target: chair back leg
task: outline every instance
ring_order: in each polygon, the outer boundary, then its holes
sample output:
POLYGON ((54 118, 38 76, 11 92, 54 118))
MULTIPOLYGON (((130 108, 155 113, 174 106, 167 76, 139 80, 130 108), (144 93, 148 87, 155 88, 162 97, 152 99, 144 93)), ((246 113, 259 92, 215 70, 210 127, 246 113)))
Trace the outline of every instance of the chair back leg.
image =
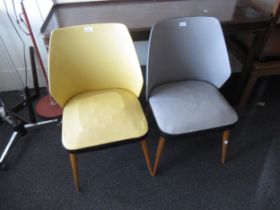
POLYGON ((76 154, 71 153, 69 154, 70 158, 71 165, 74 181, 76 190, 79 192, 80 190, 79 172, 78 171, 77 156, 76 154))
POLYGON ((221 163, 224 164, 226 157, 227 151, 229 140, 230 131, 228 130, 227 130, 223 132, 222 143, 222 150, 221 159, 221 163))
POLYGON ((150 175, 152 176, 152 169, 151 165, 149 152, 146 138, 145 140, 143 140, 140 142, 141 146, 145 159, 150 175))
POLYGON ((155 176, 156 174, 156 172, 158 168, 160 160, 163 150, 164 146, 166 141, 164 137, 160 136, 159 142, 157 148, 155 160, 153 170, 152 176, 155 176))

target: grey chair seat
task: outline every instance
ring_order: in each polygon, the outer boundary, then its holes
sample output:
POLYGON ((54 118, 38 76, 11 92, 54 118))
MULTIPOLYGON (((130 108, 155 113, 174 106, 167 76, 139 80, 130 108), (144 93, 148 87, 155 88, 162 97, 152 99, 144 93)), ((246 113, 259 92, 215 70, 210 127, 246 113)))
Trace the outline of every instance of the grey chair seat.
POLYGON ((181 82, 171 83, 162 85, 155 88, 150 92, 149 102, 159 128, 164 133, 172 135, 177 135, 221 127, 233 124, 237 121, 238 117, 236 113, 224 98, 216 87, 208 83, 201 81, 183 81, 181 82))

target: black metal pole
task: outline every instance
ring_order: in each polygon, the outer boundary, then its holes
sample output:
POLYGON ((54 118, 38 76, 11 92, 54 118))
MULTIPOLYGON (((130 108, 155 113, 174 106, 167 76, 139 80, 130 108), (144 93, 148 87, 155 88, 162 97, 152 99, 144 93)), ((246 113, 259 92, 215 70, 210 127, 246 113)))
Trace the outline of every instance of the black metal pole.
POLYGON ((36 123, 36 119, 33 108, 31 101, 30 94, 28 87, 25 87, 24 90, 26 99, 25 97, 25 99, 29 114, 31 123, 36 123))
POLYGON ((32 69, 31 67, 32 72, 33 84, 35 91, 36 95, 35 96, 36 98, 39 97, 40 93, 38 79, 36 66, 34 54, 34 49, 31 45, 29 48, 30 57, 31 65, 32 69))

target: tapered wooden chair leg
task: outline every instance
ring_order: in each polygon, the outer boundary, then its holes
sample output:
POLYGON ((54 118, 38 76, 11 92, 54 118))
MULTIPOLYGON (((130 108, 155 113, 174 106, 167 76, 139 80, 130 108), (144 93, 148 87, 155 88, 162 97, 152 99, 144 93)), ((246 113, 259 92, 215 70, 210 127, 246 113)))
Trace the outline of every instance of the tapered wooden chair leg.
POLYGON ((142 149, 145 159, 150 175, 153 176, 152 171, 151 163, 150 158, 148 147, 147 142, 147 140, 143 140, 140 142, 142 149))
POLYGON ((224 164, 226 157, 228 144, 229 142, 229 138, 230 132, 231 131, 227 130, 223 132, 222 145, 222 150, 221 159, 221 163, 224 164))
POLYGON ((153 170, 153 176, 155 176, 159 165, 160 160, 164 146, 166 141, 164 137, 161 136, 159 140, 159 142, 157 148, 155 159, 153 170))
POLYGON ((77 155, 72 153, 69 154, 70 158, 71 164, 73 176, 76 190, 79 192, 80 190, 79 173, 78 170, 77 158, 77 155))

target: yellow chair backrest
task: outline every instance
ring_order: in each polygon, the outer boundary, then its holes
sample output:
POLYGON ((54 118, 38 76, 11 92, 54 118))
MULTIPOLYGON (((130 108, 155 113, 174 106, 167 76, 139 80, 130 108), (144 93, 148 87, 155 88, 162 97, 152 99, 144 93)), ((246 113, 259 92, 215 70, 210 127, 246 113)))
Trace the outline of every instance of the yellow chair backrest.
POLYGON ((123 24, 114 23, 110 24, 101 24, 83 25, 63 28, 53 31, 50 39, 49 62, 49 84, 50 92, 58 104, 63 108, 69 99, 74 96, 84 92, 97 90, 117 88, 129 90, 138 97, 143 85, 143 79, 141 70, 135 49, 131 38, 127 28, 123 24))

